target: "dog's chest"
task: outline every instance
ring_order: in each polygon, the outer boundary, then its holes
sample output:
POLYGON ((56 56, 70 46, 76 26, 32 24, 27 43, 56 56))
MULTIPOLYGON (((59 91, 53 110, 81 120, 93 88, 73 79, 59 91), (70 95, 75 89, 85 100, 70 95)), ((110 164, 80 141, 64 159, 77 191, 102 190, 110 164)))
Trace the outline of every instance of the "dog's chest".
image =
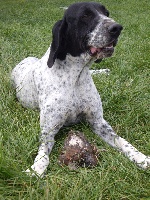
POLYGON ((45 112, 49 112, 49 115, 54 115, 57 119, 57 113, 60 118, 66 118, 65 125, 78 122, 86 115, 91 112, 93 107, 95 104, 93 96, 96 96, 97 94, 95 87, 88 68, 80 69, 79 67, 73 66, 74 67, 71 71, 71 65, 68 71, 62 69, 53 68, 51 69, 47 68, 44 70, 39 69, 39 73, 36 72, 36 83, 37 89, 39 96, 39 105, 40 109, 49 109, 45 112))
POLYGON ((68 104, 67 107, 68 111, 67 109, 67 118, 65 124, 66 125, 68 126, 70 124, 78 123, 82 121, 84 119, 85 115, 85 107, 82 101, 82 99, 79 93, 74 92, 70 97, 72 97, 67 100, 70 100, 66 103, 68 104))

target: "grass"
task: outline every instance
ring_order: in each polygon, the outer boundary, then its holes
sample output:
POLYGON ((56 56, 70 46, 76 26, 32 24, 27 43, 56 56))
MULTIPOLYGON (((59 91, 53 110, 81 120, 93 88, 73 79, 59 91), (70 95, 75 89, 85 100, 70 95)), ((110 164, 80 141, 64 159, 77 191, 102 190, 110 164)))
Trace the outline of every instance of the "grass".
MULTIPOLYGON (((0 199, 5 200, 79 200, 146 200, 150 199, 150 170, 144 171, 139 169, 125 157, 107 145, 102 140, 92 133, 87 124, 83 124, 67 128, 61 130, 56 138, 56 143, 51 155, 51 162, 46 177, 43 179, 30 178, 21 172, 26 169, 32 164, 36 154, 38 145, 38 135, 40 131, 39 124, 39 112, 25 109, 16 101, 14 92, 10 84, 10 74, 13 67, 24 58, 28 56, 32 56, 41 57, 47 49, 51 40, 51 30, 55 22, 62 17, 63 11, 60 7, 68 5, 76 1, 70 0, 53 1, 47 0, 1 0, 0 13, 0 26, 1 30, 0 41, 1 50, 0 51, 0 199), (57 163, 57 159, 59 152, 67 133, 71 129, 80 130, 84 132, 86 136, 100 148, 104 148, 107 150, 102 152, 100 157, 98 166, 92 170, 88 169, 80 169, 76 172, 60 167, 57 163)), ((104 113, 105 117, 110 123, 118 134, 128 140, 137 148, 144 153, 150 155, 150 111, 149 106, 150 94, 149 79, 150 70, 149 66, 150 60, 149 53, 150 39, 150 31, 148 11, 150 10, 150 3, 146 0, 121 1, 117 0, 103 0, 103 4, 105 4, 110 11, 112 17, 124 26, 124 29, 113 57, 105 60, 100 65, 93 65, 94 68, 109 68, 111 71, 110 76, 101 75, 94 76, 94 80, 103 102, 104 113)))

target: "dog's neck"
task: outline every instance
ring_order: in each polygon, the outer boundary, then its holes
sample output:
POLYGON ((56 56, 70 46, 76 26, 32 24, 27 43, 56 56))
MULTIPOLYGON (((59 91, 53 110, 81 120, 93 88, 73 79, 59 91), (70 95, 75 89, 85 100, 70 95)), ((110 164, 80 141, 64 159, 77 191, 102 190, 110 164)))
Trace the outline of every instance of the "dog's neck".
POLYGON ((49 54, 49 49, 42 60, 45 64, 46 69, 47 73, 55 79, 59 79, 59 81, 60 85, 64 83, 66 83, 68 88, 69 84, 72 88, 72 85, 80 84, 82 79, 84 79, 81 77, 85 77, 85 73, 88 75, 86 76, 91 76, 89 68, 94 61, 89 54, 86 53, 82 54, 78 57, 74 57, 68 54, 65 60, 62 60, 56 59, 53 66, 50 69, 47 65, 47 61, 49 54))
MULTIPOLYGON (((51 67, 54 68, 60 69, 62 67, 64 69, 68 69, 72 70, 73 67, 77 69, 77 70, 81 70, 86 66, 90 66, 95 60, 95 59, 91 57, 88 53, 84 52, 86 53, 82 53, 80 56, 76 57, 72 56, 69 54, 66 55, 66 59, 65 60, 61 60, 56 58, 56 59, 53 66, 51 67)), ((42 61, 44 65, 45 62, 47 66, 47 60, 48 60, 51 48, 51 46, 50 46, 43 57, 42 57, 41 61, 42 61)))
POLYGON ((56 59, 52 68, 48 68, 47 63, 50 51, 50 47, 40 61, 45 65, 45 67, 48 74, 50 71, 51 76, 55 77, 60 79, 60 82, 67 80, 72 84, 70 85, 77 83, 85 73, 89 74, 91 77, 89 69, 91 65, 94 61, 94 57, 93 59, 88 53, 83 53, 78 57, 74 57, 69 54, 67 55, 65 60, 62 60, 56 59))
POLYGON ((56 68, 57 70, 61 70, 61 68, 66 72, 71 72, 75 71, 81 73, 81 72, 85 67, 87 68, 91 67, 90 66, 94 61, 88 53, 82 53, 80 56, 76 57, 74 57, 69 54, 67 55, 65 60, 62 60, 56 59, 54 65, 53 64, 52 68, 56 68))

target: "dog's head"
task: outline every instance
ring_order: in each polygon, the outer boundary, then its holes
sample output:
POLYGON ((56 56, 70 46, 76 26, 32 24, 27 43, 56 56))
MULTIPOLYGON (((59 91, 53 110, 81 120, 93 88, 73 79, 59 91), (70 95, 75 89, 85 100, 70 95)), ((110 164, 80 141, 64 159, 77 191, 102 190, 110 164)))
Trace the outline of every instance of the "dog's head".
POLYGON ((100 60, 106 57, 110 57, 113 53, 114 47, 117 43, 117 41, 122 29, 122 26, 114 21, 113 19, 109 18, 109 13, 107 9, 103 5, 99 3, 89 2, 84 2, 80 3, 76 3, 71 5, 66 11, 62 20, 58 21, 54 26, 52 32, 53 39, 52 40, 51 49, 48 61, 48 67, 52 67, 54 63, 56 58, 63 60, 65 59, 67 54, 69 54, 75 57, 79 56, 83 53, 88 53, 90 56, 95 58, 95 62, 97 60, 102 61, 100 60))

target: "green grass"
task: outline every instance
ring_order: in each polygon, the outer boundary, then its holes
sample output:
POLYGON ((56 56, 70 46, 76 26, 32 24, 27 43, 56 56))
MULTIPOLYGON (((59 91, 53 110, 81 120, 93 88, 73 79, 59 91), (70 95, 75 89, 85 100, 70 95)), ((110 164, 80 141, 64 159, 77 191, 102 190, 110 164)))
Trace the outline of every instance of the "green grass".
MULTIPOLYGON (((0 3, 0 66, 0 199, 5 200, 101 200, 146 200, 150 199, 150 170, 144 171, 139 169, 125 157, 107 145, 97 136, 93 134, 87 124, 83 124, 61 130, 56 138, 56 143, 51 155, 51 164, 48 169, 46 177, 40 180, 32 179, 21 172, 26 169, 32 164, 36 154, 38 146, 38 136, 40 131, 39 124, 39 112, 25 109, 15 100, 15 94, 10 84, 10 74, 13 67, 24 58, 28 56, 32 56, 41 57, 47 49, 51 40, 51 30, 55 22, 62 17, 64 11, 59 7, 68 5, 76 1, 70 0, 53 1, 47 0, 1 0, 0 3), (102 152, 100 157, 98 166, 92 170, 88 169, 80 169, 76 172, 60 167, 57 163, 58 155, 67 133, 70 129, 80 130, 84 132, 86 136, 100 148, 104 148, 107 150, 102 152)), ((124 26, 122 34, 113 57, 105 60, 98 65, 93 65, 94 68, 109 68, 111 71, 110 76, 102 75, 94 76, 94 80, 98 90, 101 94, 105 117, 110 123, 118 134, 125 138, 141 151, 149 156, 150 152, 150 111, 149 107, 150 97, 150 65, 149 67, 150 59, 149 53, 150 41, 150 35, 149 16, 150 4, 148 0, 129 0, 125 1, 117 0, 103 0, 103 4, 105 4, 110 11, 112 17, 124 26)))

